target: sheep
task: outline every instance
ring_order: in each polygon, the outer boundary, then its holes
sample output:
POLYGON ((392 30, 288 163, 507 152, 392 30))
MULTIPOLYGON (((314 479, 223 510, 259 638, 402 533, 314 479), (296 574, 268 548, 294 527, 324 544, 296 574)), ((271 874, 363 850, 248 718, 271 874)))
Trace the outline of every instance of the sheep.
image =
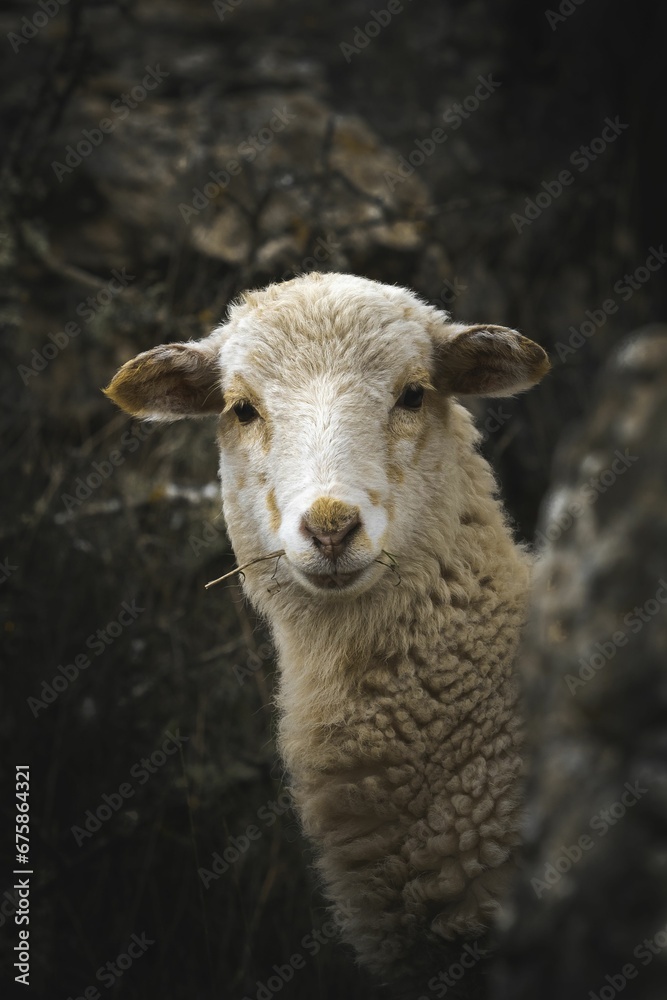
POLYGON ((532 561, 526 547, 515 544, 491 470, 477 449, 480 436, 458 395, 508 396, 534 386, 550 368, 545 350, 517 332, 500 326, 460 324, 405 289, 346 274, 313 273, 246 293, 231 307, 226 321, 201 341, 157 346, 123 365, 105 392, 120 407, 139 418, 165 420, 217 414, 222 504, 231 543, 243 575, 245 594, 270 626, 278 657, 279 747, 303 829, 313 843, 326 894, 339 913, 343 935, 372 973, 392 977, 408 971, 420 947, 479 936, 489 927, 513 869, 521 816, 522 728, 515 655, 526 611, 532 561))

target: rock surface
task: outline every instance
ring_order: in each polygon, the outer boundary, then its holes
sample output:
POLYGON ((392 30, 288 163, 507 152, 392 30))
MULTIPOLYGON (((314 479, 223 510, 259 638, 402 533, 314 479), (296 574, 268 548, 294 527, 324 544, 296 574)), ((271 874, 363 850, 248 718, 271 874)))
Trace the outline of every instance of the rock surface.
POLYGON ((586 424, 558 452, 551 495, 545 507, 538 535, 545 543, 523 655, 532 764, 528 785, 525 862, 501 944, 503 955, 493 1000, 561 1000, 565 997, 612 996, 610 989, 636 1000, 662 999, 667 981, 667 674, 667 437, 667 326, 644 328, 625 341, 602 375, 594 408, 586 424))

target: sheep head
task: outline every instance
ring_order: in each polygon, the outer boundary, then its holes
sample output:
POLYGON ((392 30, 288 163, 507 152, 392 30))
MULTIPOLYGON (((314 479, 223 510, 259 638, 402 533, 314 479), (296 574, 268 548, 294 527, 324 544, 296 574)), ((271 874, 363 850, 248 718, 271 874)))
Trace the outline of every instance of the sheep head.
MULTIPOLYGON (((323 601, 357 595, 390 577, 391 559, 402 559, 411 548, 430 545, 444 510, 454 516, 460 503, 456 467, 463 438, 474 447, 475 434, 454 397, 461 394, 507 396, 533 386, 550 366, 542 347, 504 327, 452 324, 446 314, 424 303, 411 292, 351 275, 312 274, 246 294, 231 307, 227 321, 199 342, 162 345, 137 356, 122 367, 105 392, 114 402, 136 417, 168 420, 218 414, 223 504, 231 540, 240 563, 282 548, 281 578, 323 601)), ((266 566, 250 574, 250 590, 266 583, 266 566)))

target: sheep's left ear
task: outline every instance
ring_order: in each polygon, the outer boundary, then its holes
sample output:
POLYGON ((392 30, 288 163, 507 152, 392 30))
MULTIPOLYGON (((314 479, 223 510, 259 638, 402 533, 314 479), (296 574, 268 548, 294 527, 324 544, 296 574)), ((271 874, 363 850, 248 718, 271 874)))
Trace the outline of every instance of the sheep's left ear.
POLYGON ((452 324, 446 327, 436 339, 435 352, 438 388, 452 394, 471 394, 487 396, 507 396, 526 390, 541 380, 550 368, 548 356, 542 347, 515 331, 501 326, 487 325, 467 326, 452 324))

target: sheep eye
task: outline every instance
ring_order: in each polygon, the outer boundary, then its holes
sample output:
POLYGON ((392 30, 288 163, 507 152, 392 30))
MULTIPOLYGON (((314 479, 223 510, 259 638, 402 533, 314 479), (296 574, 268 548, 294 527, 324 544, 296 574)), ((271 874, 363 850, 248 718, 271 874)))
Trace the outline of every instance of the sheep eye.
POLYGON ((406 386, 398 400, 396 405, 411 410, 417 410, 421 408, 423 402, 424 392, 424 387, 419 385, 411 385, 406 386))
POLYGON ((248 401, 239 401, 233 405, 233 410, 241 424, 247 424, 258 418, 258 412, 248 401))

